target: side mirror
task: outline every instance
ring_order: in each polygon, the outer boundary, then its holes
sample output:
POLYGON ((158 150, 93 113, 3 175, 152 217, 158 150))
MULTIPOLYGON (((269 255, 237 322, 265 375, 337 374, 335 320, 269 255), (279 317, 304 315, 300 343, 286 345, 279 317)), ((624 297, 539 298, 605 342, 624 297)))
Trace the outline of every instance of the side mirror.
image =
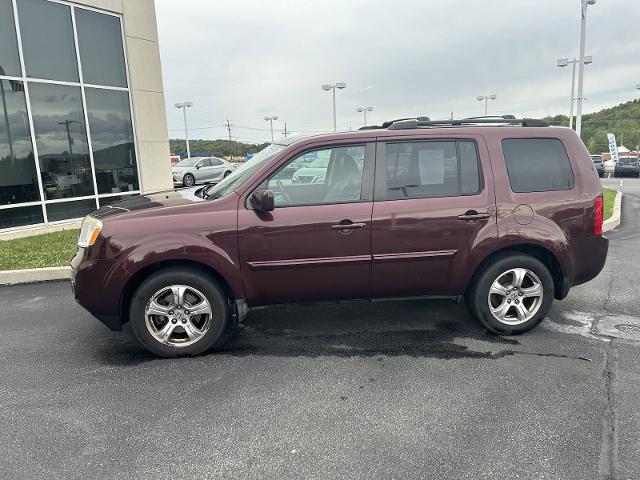
POLYGON ((265 188, 257 188, 252 194, 250 198, 250 203, 253 208, 258 211, 264 212, 268 212, 274 210, 274 198, 273 191, 269 189, 265 188))
POLYGON ((200 169, 201 167, 201 165, 196 165, 196 169, 200 169))

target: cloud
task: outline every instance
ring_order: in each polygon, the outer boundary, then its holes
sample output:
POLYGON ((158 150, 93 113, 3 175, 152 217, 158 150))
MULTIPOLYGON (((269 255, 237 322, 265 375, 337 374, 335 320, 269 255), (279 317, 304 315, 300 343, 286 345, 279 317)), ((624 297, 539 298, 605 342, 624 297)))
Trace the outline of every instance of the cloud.
MULTIPOLYGON (((322 92, 320 84, 344 80, 348 87, 337 94, 337 111, 339 128, 360 127, 363 117, 355 111, 363 102, 375 108, 368 117, 370 123, 410 115, 427 115, 431 117, 482 115, 484 106, 475 96, 494 93, 499 97, 490 104, 490 112, 534 116, 569 112, 570 70, 556 67, 556 58, 578 55, 580 17, 578 0, 538 0, 534 2, 510 0, 409 0, 397 3, 377 0, 327 0, 319 2, 276 0, 239 0, 228 2, 157 0, 156 4, 170 136, 182 136, 182 115, 172 106, 175 101, 192 100, 196 106, 188 112, 194 137, 225 138, 227 133, 223 125, 228 117, 234 125, 259 129, 232 131, 232 135, 249 140, 266 140, 270 135, 263 115, 274 114, 281 118, 273 127, 280 130, 286 120, 288 130, 301 132, 332 129, 331 92, 322 92)), ((587 53, 594 56, 594 63, 587 67, 585 80, 586 112, 592 111, 637 97, 634 87, 640 77, 640 37, 634 33, 640 23, 640 10, 632 0, 600 0, 588 10, 587 53)))

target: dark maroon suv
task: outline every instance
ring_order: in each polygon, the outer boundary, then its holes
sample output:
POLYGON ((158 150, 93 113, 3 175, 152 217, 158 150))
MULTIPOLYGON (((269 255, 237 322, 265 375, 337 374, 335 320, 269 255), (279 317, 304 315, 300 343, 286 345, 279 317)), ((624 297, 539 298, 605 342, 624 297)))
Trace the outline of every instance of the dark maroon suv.
POLYGON ((471 315, 494 334, 518 334, 531 329, 545 317, 554 298, 564 299, 572 286, 592 280, 604 267, 609 241, 602 236, 603 200, 600 181, 585 146, 571 129, 548 127, 542 121, 507 117, 440 121, 422 118, 394 121, 366 130, 285 140, 267 147, 219 183, 196 191, 178 190, 139 196, 98 210, 84 219, 77 253, 72 262, 74 294, 79 303, 111 329, 118 331, 127 320, 142 345, 162 356, 191 355, 222 346, 230 331, 252 307, 287 303, 360 299, 372 300, 424 296, 465 297, 471 315))

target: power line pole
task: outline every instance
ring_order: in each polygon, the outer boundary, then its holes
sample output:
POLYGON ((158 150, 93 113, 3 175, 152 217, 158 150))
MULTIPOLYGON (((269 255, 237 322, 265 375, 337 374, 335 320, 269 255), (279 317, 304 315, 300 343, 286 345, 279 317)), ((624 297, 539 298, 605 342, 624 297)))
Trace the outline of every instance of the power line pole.
POLYGON ((233 149, 231 133, 231 125, 229 120, 228 118, 226 122, 227 124, 228 133, 229 139, 229 149, 231 157, 232 159, 233 157, 233 149))
POLYGON ((284 122, 284 129, 283 134, 284 138, 287 138, 288 134, 287 128, 287 124, 288 123, 284 122))

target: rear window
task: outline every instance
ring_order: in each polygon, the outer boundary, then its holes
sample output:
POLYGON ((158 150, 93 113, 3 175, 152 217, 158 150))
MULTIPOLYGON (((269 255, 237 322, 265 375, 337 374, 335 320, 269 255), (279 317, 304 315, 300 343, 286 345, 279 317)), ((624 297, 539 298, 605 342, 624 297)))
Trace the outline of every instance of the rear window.
POLYGON ((503 139, 502 147, 512 191, 518 193, 539 192, 563 190, 571 190, 574 186, 574 176, 568 156, 562 142, 557 139, 503 139))

